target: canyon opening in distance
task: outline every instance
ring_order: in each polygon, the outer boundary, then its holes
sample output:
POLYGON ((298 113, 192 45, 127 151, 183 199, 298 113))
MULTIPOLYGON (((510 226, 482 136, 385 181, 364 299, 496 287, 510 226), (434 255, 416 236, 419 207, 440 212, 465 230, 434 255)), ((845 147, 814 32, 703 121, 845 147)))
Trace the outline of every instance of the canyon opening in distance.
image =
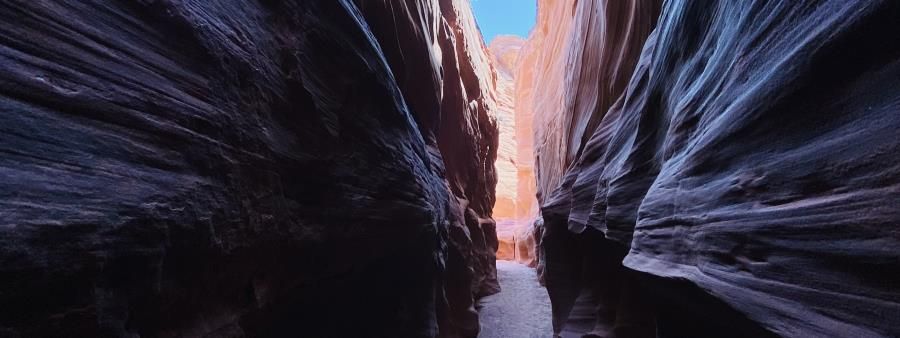
POLYGON ((0 8, 0 337, 594 337, 613 338, 900 337, 900 2, 886 0, 212 0, 6 0, 0 8), (526 32, 496 34, 484 15, 509 20, 525 8, 533 9, 526 32))

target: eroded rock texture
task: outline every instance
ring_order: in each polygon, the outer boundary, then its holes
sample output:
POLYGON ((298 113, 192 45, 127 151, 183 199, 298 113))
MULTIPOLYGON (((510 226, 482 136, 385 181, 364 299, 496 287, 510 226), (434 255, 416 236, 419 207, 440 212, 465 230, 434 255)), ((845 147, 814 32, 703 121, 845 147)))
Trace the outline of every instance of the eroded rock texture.
POLYGON ((494 38, 489 48, 497 74, 498 118, 501 140, 496 167, 498 172, 497 200, 492 213, 497 222, 497 235, 499 243, 497 259, 516 261, 528 265, 534 265, 536 248, 531 230, 531 222, 538 213, 534 209, 534 179, 530 172, 533 154, 531 139, 531 119, 521 116, 515 105, 515 91, 519 54, 525 41, 517 36, 501 35, 494 38))
POLYGON ((598 149, 583 149, 594 135, 602 137, 614 131, 609 126, 601 124, 608 110, 623 93, 637 62, 646 38, 654 27, 658 14, 658 1, 540 1, 537 25, 520 57, 516 107, 534 118, 535 173, 537 178, 537 194, 543 218, 536 232, 542 237, 539 269, 553 301, 554 325, 558 332, 606 335, 617 320, 622 322, 619 334, 626 334, 625 330, 645 330, 639 334, 653 333, 653 327, 643 318, 633 318, 626 313, 617 313, 618 303, 633 303, 622 289, 628 283, 621 263, 625 249, 604 241, 602 235, 592 229, 586 230, 597 175, 602 168, 589 168, 580 176, 582 164, 593 164, 598 149), (580 188, 573 191, 576 181, 580 188))
POLYGON ((445 175, 451 194, 449 210, 449 242, 446 271, 449 312, 441 333, 474 337, 479 327, 473 299, 500 291, 496 278, 495 256, 498 246, 494 222, 490 215, 495 203, 494 192, 498 179, 493 164, 498 155, 499 132, 495 117, 501 109, 498 101, 496 75, 467 1, 453 0, 359 1, 360 5, 385 53, 400 87, 403 91, 429 144, 436 145, 446 165, 445 175))
POLYGON ((502 219, 512 219, 516 218, 518 200, 517 195, 518 184, 517 157, 518 153, 517 140, 517 122, 513 99, 515 82, 514 75, 518 53, 525 40, 516 36, 508 36, 502 35, 494 38, 489 47, 491 62, 496 70, 498 108, 496 113, 500 135, 500 141, 496 165, 498 176, 498 183, 495 193, 497 201, 493 209, 493 215, 498 221, 502 219))
POLYGON ((472 35, 474 25, 466 3, 455 1, 187 1, 173 0, 118 2, 17 0, 0 3, 0 233, 0 336, 189 336, 338 337, 473 336, 478 329, 472 298, 496 290, 493 253, 497 246, 491 221, 498 130, 489 114, 494 98, 487 94, 492 84, 482 43, 472 35))
POLYGON ((535 116, 536 173, 544 227, 545 278, 553 301, 556 329, 583 332, 615 329, 620 336, 652 336, 652 332, 618 331, 650 324, 649 317, 656 315, 660 336, 671 337, 826 337, 890 337, 900 335, 900 238, 898 234, 900 190, 900 137, 900 5, 890 1, 833 1, 667 1, 658 14, 654 1, 541 1, 538 29, 526 46, 531 65, 531 90, 516 95, 529 101, 535 116), (573 316, 585 308, 594 316, 588 324, 573 316))

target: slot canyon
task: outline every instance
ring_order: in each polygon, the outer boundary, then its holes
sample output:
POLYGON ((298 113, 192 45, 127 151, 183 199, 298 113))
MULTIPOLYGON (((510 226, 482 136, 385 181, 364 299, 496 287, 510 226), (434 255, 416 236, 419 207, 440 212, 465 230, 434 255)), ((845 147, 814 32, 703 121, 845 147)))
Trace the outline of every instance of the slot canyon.
POLYGON ((488 40, 472 5, 490 0, 76 0, 4 0, 0 10, 0 337, 594 337, 613 338, 900 337, 900 0, 537 0, 534 27, 524 36, 500 35, 488 40))

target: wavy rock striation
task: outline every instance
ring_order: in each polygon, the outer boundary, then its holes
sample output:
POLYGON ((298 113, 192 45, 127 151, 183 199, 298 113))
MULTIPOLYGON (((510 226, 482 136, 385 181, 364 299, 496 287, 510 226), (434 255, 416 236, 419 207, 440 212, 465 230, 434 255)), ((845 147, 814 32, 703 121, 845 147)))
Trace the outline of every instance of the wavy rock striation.
POLYGON ((518 192, 518 184, 517 157, 518 153, 517 140, 517 122, 513 97, 515 84, 514 79, 514 71, 518 54, 524 40, 516 36, 507 36, 501 35, 494 38, 489 47, 492 62, 497 72, 496 94, 498 99, 497 117, 500 134, 500 142, 496 165, 496 169, 498 173, 498 182, 496 190, 497 201, 493 209, 493 216, 499 221, 503 219, 513 219, 517 216, 518 192))
POLYGON ((495 225, 490 213, 495 206, 494 191, 498 178, 493 165, 500 149, 497 116, 502 109, 498 97, 495 71, 476 25, 468 2, 456 0, 426 1, 419 0, 399 1, 358 1, 385 53, 398 83, 411 107, 427 141, 438 148, 445 164, 445 175, 451 194, 449 213, 449 241, 446 278, 448 313, 442 334, 475 336, 479 327, 473 299, 500 291, 496 278, 495 253, 498 248, 495 225))
POLYGON ((652 333, 652 324, 639 315, 643 307, 639 305, 617 312, 618 303, 641 303, 623 288, 630 284, 620 263, 625 250, 604 242, 600 233, 586 228, 585 200, 589 211, 594 191, 589 186, 599 170, 593 167, 580 176, 580 164, 591 164, 597 152, 584 147, 588 140, 610 134, 613 130, 608 126, 601 126, 607 111, 624 92, 640 54, 645 40, 653 28, 658 17, 659 3, 655 1, 599 1, 540 1, 537 24, 521 53, 516 88, 516 107, 525 116, 533 116, 534 130, 535 174, 537 178, 537 194, 543 219, 533 228, 540 246, 538 268, 553 301, 554 325, 557 332, 604 335, 611 331, 618 317, 620 333, 644 329, 643 335, 652 333), (573 191, 576 180, 580 188, 573 191))
POLYGON ((611 329, 621 336, 654 336, 638 330, 656 316, 659 335, 669 337, 766 337, 886 337, 900 335, 900 238, 896 227, 900 219, 900 167, 898 163, 900 114, 900 39, 900 5, 889 1, 669 1, 662 6, 656 1, 549 1, 540 1, 538 26, 523 51, 516 106, 534 111, 537 182, 543 220, 544 275, 553 303, 556 329, 603 334, 611 329))
POLYGON ((466 2, 457 1, 253 1, 219 2, 168 0, 127 2, 15 1, 0 4, 0 221, 0 336, 288 336, 364 336, 369 337, 474 336, 479 328, 472 298, 497 291, 493 254, 497 245, 491 217, 497 147, 492 72, 466 2))
POLYGON ((493 63, 497 71, 498 118, 501 142, 496 166, 498 171, 497 202, 494 208, 494 217, 497 221, 497 233, 499 244, 497 259, 516 261, 528 265, 533 265, 535 246, 529 223, 537 213, 529 213, 534 205, 534 180, 530 173, 533 153, 530 140, 530 118, 524 120, 515 107, 515 97, 516 73, 519 53, 524 43, 523 39, 517 36, 499 35, 491 42, 490 49, 493 63))

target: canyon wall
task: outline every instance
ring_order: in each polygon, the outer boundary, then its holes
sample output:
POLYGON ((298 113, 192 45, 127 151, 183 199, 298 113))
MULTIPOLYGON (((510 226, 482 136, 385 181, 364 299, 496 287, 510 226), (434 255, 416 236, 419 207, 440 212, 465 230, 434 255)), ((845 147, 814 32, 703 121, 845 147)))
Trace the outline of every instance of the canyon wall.
MULTIPOLYGON (((495 256, 498 244, 492 210, 496 210, 494 190, 503 191, 499 186, 494 163, 504 146, 498 142, 502 131, 503 105, 497 90, 497 78, 487 49, 482 40, 468 2, 460 0, 409 0, 405 1, 381 0, 358 0, 358 4, 386 55, 387 60, 428 142, 437 147, 445 165, 445 175, 451 195, 449 210, 449 243, 447 255, 447 286, 449 311, 442 334, 474 336, 479 329, 474 299, 500 291, 496 279, 495 256)), ((498 193, 497 204, 501 203, 498 193)))
POLYGON ((553 304, 555 330, 640 337, 887 337, 900 335, 900 238, 898 234, 900 187, 900 137, 900 39, 900 5, 890 1, 668 1, 575 1, 541 0, 537 26, 522 52, 515 105, 534 114, 537 188, 542 217, 542 270, 553 304), (640 329, 657 325, 657 332, 640 329))
POLYGON ((497 222, 497 233, 499 244, 497 259, 514 261, 531 266, 536 264, 536 246, 533 222, 537 215, 533 171, 533 159, 531 116, 522 114, 516 107, 516 86, 518 82, 516 78, 519 68, 520 53, 525 43, 523 38, 511 35, 498 35, 491 42, 489 48, 498 76, 497 89, 499 107, 497 116, 500 127, 501 144, 496 167, 498 171, 497 202, 494 208, 494 217, 497 222), (509 203, 501 203, 506 199, 509 203))
POLYGON ((502 219, 511 220, 515 218, 518 201, 518 183, 517 160, 518 150, 516 134, 517 130, 517 122, 513 99, 515 82, 513 73, 515 69, 519 50, 524 42, 523 38, 501 35, 494 38, 489 45, 489 50, 492 63, 496 69, 497 79, 496 91, 498 100, 497 118, 500 135, 500 142, 496 166, 498 177, 496 192, 497 201, 493 209, 493 214, 498 223, 502 219))
POLYGON ((498 147, 493 73, 467 4, 461 1, 266 1, 215 2, 168 0, 127 2, 15 1, 0 4, 0 217, 0 336, 233 336, 346 336, 391 337, 474 336, 479 328, 472 300, 497 290, 493 256, 497 245, 491 213, 496 176, 493 166, 498 147))
POLYGON ((587 231, 582 199, 594 196, 588 185, 598 169, 592 168, 584 175, 579 175, 578 166, 596 157, 596 151, 584 150, 588 139, 609 134, 614 130, 600 124, 610 107, 619 100, 635 68, 645 40, 655 25, 659 10, 659 2, 646 0, 620 1, 540 1, 536 26, 520 56, 516 108, 533 117, 536 189, 542 217, 535 232, 539 237, 538 270, 552 300, 554 329, 558 332, 605 335, 614 329, 621 336, 651 336, 654 331, 652 317, 645 315, 646 310, 640 295, 628 290, 634 283, 621 264, 624 248, 618 248, 604 240, 602 234, 592 230, 587 231), (573 190, 576 181, 585 188, 573 190), (628 304, 627 308, 619 309, 621 304, 628 304))
POLYGON ((522 149, 518 143, 519 121, 514 104, 515 84, 515 74, 519 52, 524 42, 521 37, 509 35, 498 35, 490 42, 489 49, 497 74, 498 111, 497 116, 500 133, 500 144, 496 166, 498 173, 498 183, 496 191, 497 201, 492 212, 497 223, 497 235, 499 244, 496 259, 517 261, 525 263, 529 261, 528 250, 523 256, 517 248, 517 237, 521 231, 523 219, 519 217, 519 208, 523 199, 530 197, 519 194, 520 182, 518 163, 520 152, 527 152, 529 157, 533 154, 531 149, 522 149))

